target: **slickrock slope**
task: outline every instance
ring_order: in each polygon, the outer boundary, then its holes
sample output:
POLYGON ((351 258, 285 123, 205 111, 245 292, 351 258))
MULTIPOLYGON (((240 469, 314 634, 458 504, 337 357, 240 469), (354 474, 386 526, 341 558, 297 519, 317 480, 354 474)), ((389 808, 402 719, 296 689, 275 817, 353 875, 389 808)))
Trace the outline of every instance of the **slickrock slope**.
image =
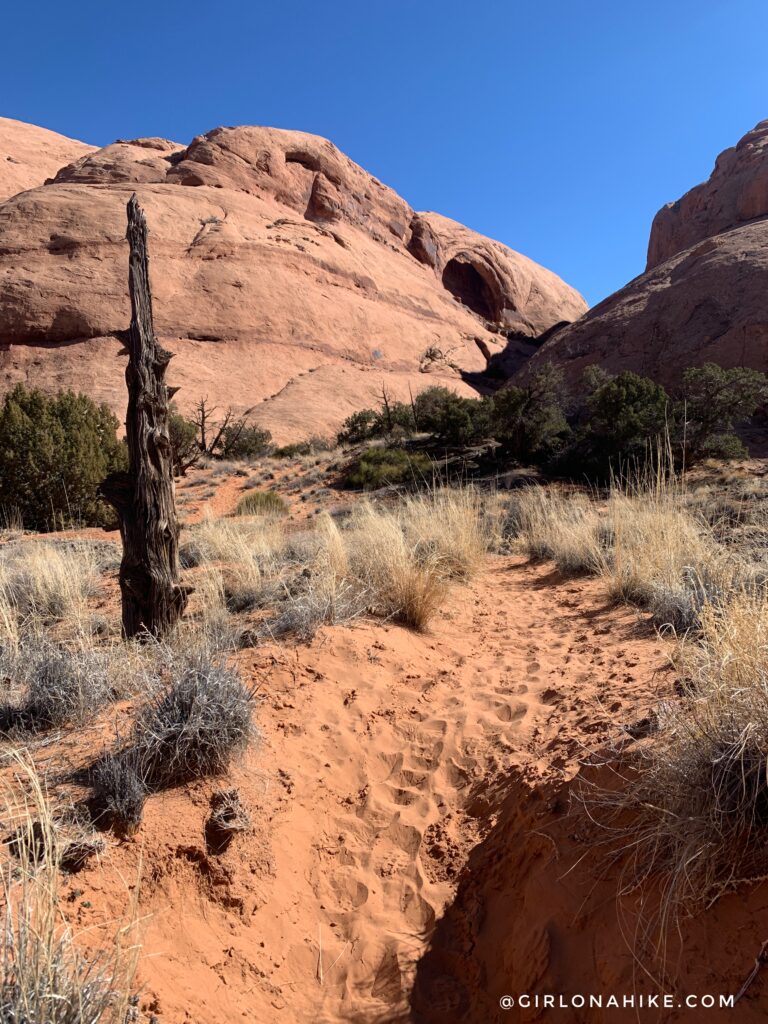
POLYGON ((502 327, 533 338, 561 320, 573 321, 587 308, 582 298, 555 275, 509 249, 436 214, 416 214, 405 201, 322 138, 298 132, 246 127, 217 129, 183 147, 159 138, 120 142, 83 156, 57 171, 52 182, 0 204, 0 384, 29 379, 46 388, 78 387, 122 412, 125 402, 120 334, 130 319, 126 280, 125 203, 135 189, 150 224, 155 320, 162 342, 177 354, 168 379, 181 387, 178 403, 188 409, 204 394, 217 405, 251 408, 279 442, 334 430, 351 411, 374 402, 383 382, 398 399, 437 381, 471 394, 460 373, 484 370, 487 355, 502 348, 502 327))
POLYGON ((652 376, 665 383, 674 383, 685 368, 711 360, 725 366, 746 366, 768 371, 768 121, 763 122, 719 158, 709 181, 693 189, 677 202, 664 207, 655 217, 650 238, 647 270, 575 323, 555 332, 535 354, 530 365, 549 360, 562 364, 573 380, 587 364, 600 362, 610 371, 632 370, 652 376))
POLYGON ((92 151, 93 147, 43 128, 0 116, 0 203, 18 193, 44 184, 45 180, 55 174, 60 167, 92 151))

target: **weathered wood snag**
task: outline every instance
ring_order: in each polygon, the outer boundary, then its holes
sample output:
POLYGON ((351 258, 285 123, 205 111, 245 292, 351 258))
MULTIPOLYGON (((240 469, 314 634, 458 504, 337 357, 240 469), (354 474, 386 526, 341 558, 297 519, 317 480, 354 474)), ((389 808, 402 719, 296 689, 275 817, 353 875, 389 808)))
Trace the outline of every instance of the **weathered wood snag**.
POLYGON ((127 343, 129 358, 126 374, 128 393, 126 432, 129 460, 129 471, 111 474, 101 485, 100 494, 116 509, 124 548, 119 577, 122 601, 122 626, 125 637, 146 635, 161 636, 169 631, 181 616, 187 603, 188 589, 179 583, 178 522, 176 514, 168 417, 169 400, 176 389, 169 389, 164 380, 171 354, 160 346, 154 333, 150 285, 146 219, 134 193, 128 204, 129 280, 132 314, 127 343))

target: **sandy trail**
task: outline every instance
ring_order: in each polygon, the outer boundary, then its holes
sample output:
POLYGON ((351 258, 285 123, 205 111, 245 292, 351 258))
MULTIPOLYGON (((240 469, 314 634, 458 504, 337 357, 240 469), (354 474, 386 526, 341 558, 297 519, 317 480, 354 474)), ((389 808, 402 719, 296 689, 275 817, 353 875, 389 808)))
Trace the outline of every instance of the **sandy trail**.
POLYGON ((515 558, 495 559, 472 587, 456 589, 428 636, 370 623, 326 631, 312 646, 252 653, 248 669, 267 682, 260 720, 265 733, 262 771, 270 764, 290 790, 290 800, 274 821, 275 885, 267 903, 256 913, 251 927, 267 932, 269 919, 280 921, 286 961, 271 977, 296 1020, 374 1020, 406 1019, 416 963, 448 901, 470 850, 493 825, 492 789, 515 765, 538 777, 571 766, 591 737, 632 718, 634 691, 648 698, 648 662, 664 658, 656 638, 637 639, 634 613, 604 608, 597 581, 559 582, 548 567, 532 567, 515 558))
MULTIPOLYGON (((242 674, 259 685, 258 721, 265 738, 233 777, 254 817, 254 833, 237 838, 224 854, 210 851, 203 835, 209 795, 218 785, 207 781, 151 799, 137 841, 114 846, 99 866, 80 873, 71 884, 79 890, 71 917, 81 929, 118 917, 143 850, 141 913, 146 915, 140 977, 143 1009, 165 1022, 298 1021, 392 1021, 417 1019, 408 1006, 417 966, 446 907, 450 904, 471 852, 493 828, 510 771, 537 779, 570 774, 585 746, 647 711, 655 673, 665 662, 658 638, 639 635, 636 613, 605 606, 599 580, 561 581, 548 566, 533 566, 516 557, 492 557, 474 583, 454 589, 428 634, 418 635, 397 626, 371 622, 322 630, 309 646, 257 648, 239 653, 242 674)), ((430 977, 431 1008, 452 1020, 451 978, 430 977)))

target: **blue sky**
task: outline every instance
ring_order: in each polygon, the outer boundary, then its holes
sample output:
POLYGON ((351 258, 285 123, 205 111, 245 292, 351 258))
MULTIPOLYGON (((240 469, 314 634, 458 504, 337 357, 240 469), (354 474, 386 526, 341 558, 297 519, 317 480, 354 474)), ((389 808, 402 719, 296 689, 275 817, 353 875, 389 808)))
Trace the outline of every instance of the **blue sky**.
POLYGON ((717 154, 768 115, 767 0, 528 0, 379 0, 270 0, 266 2, 139 0, 125 5, 103 0, 42 1, 27 13, 16 3, 3 10, 3 59, 0 63, 0 114, 43 125, 94 144, 143 135, 161 135, 183 142, 220 124, 264 124, 324 134, 418 209, 434 209, 502 241, 558 272, 593 304, 643 270, 650 221, 657 208, 708 176, 717 154))

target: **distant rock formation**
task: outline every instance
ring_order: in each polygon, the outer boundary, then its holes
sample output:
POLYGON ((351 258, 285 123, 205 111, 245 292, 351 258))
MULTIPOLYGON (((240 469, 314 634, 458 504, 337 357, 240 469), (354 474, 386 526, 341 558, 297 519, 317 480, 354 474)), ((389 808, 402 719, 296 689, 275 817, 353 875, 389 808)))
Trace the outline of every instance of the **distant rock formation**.
POLYGON ((41 185, 62 166, 92 151, 94 147, 65 137, 43 128, 6 118, 0 117, 0 203, 18 193, 41 185))
MULTIPOLYGON (((51 390, 74 386, 122 411, 124 400, 122 341, 130 315, 126 279, 125 205, 135 189, 149 222, 155 321, 162 343, 177 354, 170 373, 181 408, 189 408, 203 395, 216 405, 247 409, 282 442, 335 430, 351 411, 373 403, 384 382, 395 399, 438 382, 472 394, 461 374, 484 371, 488 356, 503 350, 506 333, 533 340, 560 321, 573 321, 587 309, 582 297, 555 275, 523 256, 434 213, 421 214, 323 138, 298 132, 256 127, 218 128, 184 146, 158 138, 120 141, 97 151, 61 138, 52 149, 72 147, 55 168, 53 155, 35 183, 49 182, 0 202, 0 382, 5 388, 22 379, 51 390)), ((0 150, 13 144, 0 121, 0 150)))
POLYGON ((768 121, 763 121, 734 147, 719 156, 710 179, 657 213, 650 235, 647 270, 574 323, 554 331, 523 368, 511 367, 523 377, 544 360, 561 364, 573 380, 585 366, 598 362, 610 371, 633 370, 673 385, 685 368, 712 361, 727 367, 746 366, 768 372, 768 121))
POLYGON ((719 155, 710 178, 692 189, 676 202, 667 204, 659 210, 654 219, 649 240, 647 271, 670 257, 704 240, 768 215, 768 120, 764 120, 744 136, 735 147, 729 148, 719 155))

